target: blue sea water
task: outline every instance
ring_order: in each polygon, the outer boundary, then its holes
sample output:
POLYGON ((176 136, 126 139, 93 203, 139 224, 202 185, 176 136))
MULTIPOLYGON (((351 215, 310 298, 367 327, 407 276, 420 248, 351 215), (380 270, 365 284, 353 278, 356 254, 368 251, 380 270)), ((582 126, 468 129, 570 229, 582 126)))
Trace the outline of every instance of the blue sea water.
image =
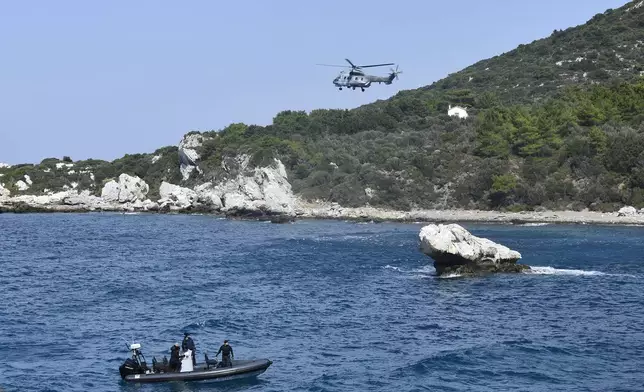
POLYGON ((281 225, 257 222, 224 220, 212 216, 93 214, 0 214, 0 391, 435 391, 644 391, 644 228, 571 225, 526 226, 462 224, 474 234, 495 240, 521 252, 525 263, 533 267, 531 273, 470 278, 436 278, 431 260, 417 249, 420 224, 363 224, 334 221, 303 221, 281 225), (223 339, 229 339, 237 358, 271 358, 273 365, 255 380, 220 383, 204 382, 134 385, 121 382, 117 367, 129 356, 125 342, 140 342, 149 361, 168 355, 171 344, 181 341, 185 329, 193 333, 199 361, 206 350, 212 358, 223 339))

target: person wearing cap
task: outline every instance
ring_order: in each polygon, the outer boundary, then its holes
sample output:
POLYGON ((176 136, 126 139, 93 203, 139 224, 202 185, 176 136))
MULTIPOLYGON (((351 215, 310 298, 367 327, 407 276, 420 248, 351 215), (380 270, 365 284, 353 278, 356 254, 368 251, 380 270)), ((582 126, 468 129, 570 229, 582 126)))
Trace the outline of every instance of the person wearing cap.
POLYGON ((191 335, 187 332, 184 333, 184 338, 182 344, 182 349, 184 352, 188 350, 191 350, 192 359, 193 363, 193 366, 196 366, 196 348, 194 342, 190 336, 191 335))
POLYGON ((170 357, 169 366, 170 371, 178 371, 180 368, 181 363, 179 355, 179 352, 180 348, 179 343, 175 343, 171 348, 171 353, 170 357))
POLYGON ((234 359, 234 355, 232 347, 228 344, 228 340, 224 340, 224 344, 220 346, 219 350, 215 356, 216 357, 218 356, 221 351, 222 355, 222 366, 225 366, 232 367, 231 357, 232 355, 232 359, 234 359))

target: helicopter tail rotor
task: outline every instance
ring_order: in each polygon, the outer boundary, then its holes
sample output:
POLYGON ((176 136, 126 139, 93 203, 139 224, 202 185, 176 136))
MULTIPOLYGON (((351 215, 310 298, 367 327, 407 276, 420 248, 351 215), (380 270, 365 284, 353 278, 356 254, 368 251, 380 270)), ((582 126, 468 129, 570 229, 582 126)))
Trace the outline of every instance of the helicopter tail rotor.
POLYGON ((403 71, 398 69, 398 65, 396 65, 396 68, 390 68, 391 71, 390 76, 389 78, 390 82, 395 78, 397 80, 399 79, 398 74, 403 73, 401 72, 403 71))

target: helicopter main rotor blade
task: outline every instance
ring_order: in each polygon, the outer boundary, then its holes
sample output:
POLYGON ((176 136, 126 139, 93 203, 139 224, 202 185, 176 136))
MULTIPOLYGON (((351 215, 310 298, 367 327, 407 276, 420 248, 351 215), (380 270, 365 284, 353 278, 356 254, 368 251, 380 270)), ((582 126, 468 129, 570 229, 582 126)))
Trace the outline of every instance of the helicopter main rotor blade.
POLYGON ((350 60, 345 58, 346 61, 350 64, 352 68, 357 68, 350 60))
POLYGON ((360 65, 359 68, 376 67, 385 66, 394 65, 394 63, 385 63, 381 64, 365 65, 360 65))
POLYGON ((339 65, 323 64, 317 64, 315 65, 325 66, 334 67, 351 68, 351 67, 344 65, 339 65))

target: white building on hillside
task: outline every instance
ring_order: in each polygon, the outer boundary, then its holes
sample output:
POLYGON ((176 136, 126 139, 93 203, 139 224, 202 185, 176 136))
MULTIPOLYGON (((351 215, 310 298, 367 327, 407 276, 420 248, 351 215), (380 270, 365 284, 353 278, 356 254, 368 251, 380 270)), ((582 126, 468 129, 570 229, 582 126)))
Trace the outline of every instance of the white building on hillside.
POLYGON ((462 107, 458 106, 456 106, 452 107, 450 103, 448 110, 448 115, 451 116, 457 116, 460 118, 467 118, 468 116, 466 109, 462 107))

